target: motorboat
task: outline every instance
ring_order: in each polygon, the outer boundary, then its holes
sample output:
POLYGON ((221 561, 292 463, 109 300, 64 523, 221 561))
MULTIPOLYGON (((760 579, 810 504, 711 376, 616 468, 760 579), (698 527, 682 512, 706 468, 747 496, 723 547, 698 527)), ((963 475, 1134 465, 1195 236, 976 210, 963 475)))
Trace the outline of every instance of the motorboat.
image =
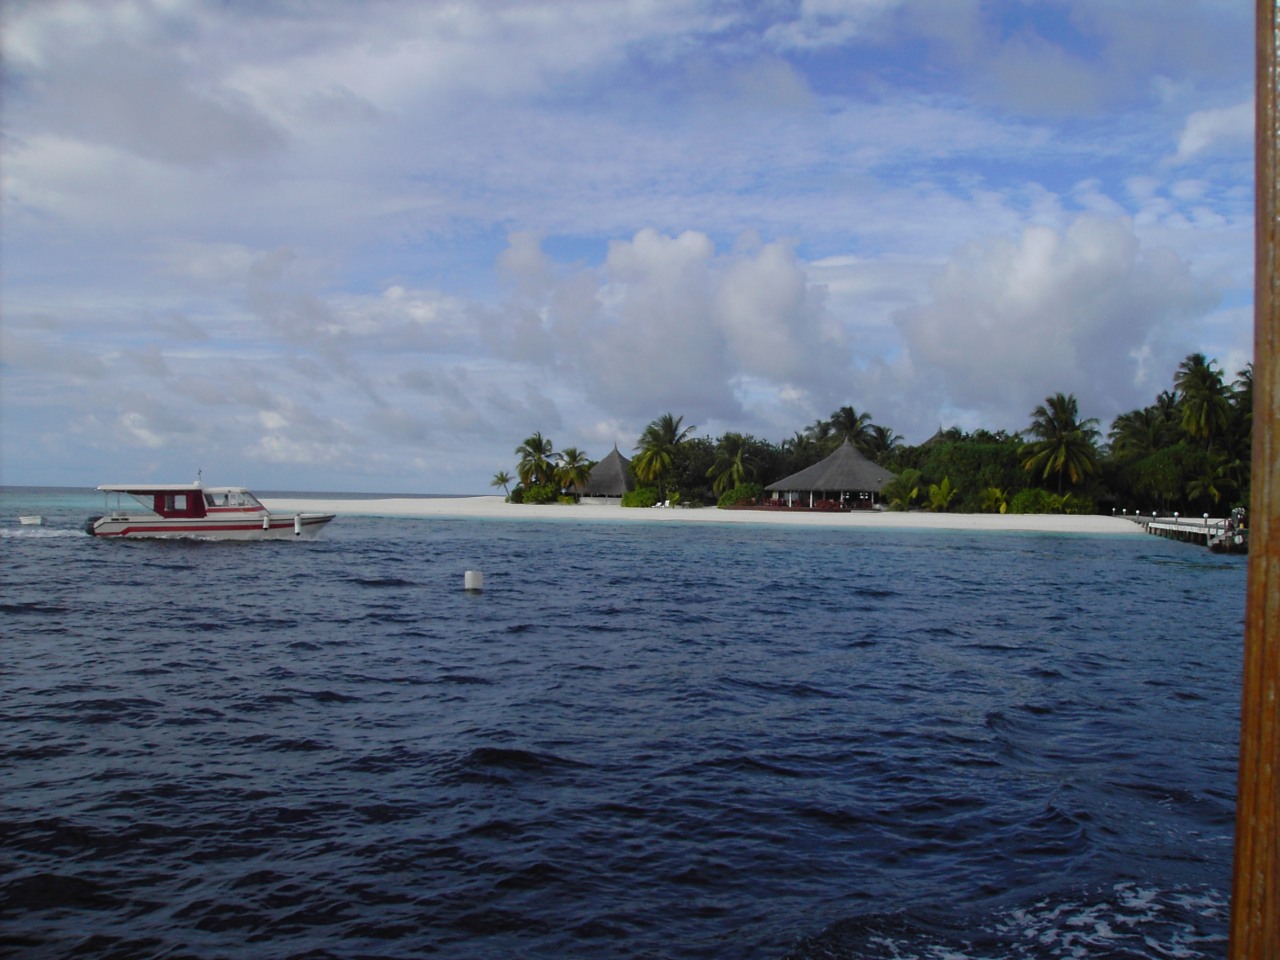
POLYGON ((46 519, 41 515, 22 515, 18 517, 20 525, 26 525, 37 526, 44 525, 46 519))
POLYGON ((98 486, 108 500, 108 513, 90 519, 85 526, 85 531, 97 537, 120 538, 193 538, 227 540, 285 540, 313 536, 335 517, 334 513, 271 513, 248 489, 241 487, 205 487, 199 481, 188 484, 111 484, 98 486), (133 497, 139 507, 121 506, 121 496, 133 497), (112 510, 109 501, 114 493, 117 505, 112 510))

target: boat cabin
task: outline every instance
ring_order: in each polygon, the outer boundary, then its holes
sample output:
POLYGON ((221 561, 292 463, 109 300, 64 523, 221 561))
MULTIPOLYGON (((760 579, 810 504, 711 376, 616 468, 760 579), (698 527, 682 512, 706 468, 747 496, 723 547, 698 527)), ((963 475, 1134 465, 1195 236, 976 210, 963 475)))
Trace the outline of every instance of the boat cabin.
POLYGON ((248 489, 237 487, 220 487, 204 489, 198 484, 174 485, 103 485, 96 488, 107 493, 127 494, 144 507, 163 518, 186 519, 197 519, 220 513, 264 512, 265 508, 248 489))

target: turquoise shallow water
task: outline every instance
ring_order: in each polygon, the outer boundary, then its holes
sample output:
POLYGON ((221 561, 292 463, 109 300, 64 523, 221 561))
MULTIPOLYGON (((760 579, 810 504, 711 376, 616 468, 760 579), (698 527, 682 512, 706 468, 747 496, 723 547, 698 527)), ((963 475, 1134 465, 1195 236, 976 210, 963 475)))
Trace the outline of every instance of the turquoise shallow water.
POLYGON ((98 494, 0 490, 0 715, 5 786, 0 802, 0 943, 21 956, 490 957, 1218 957, 1225 953, 1245 561, 1153 538, 818 530, 675 524, 629 525, 338 518, 317 541, 260 544, 97 542, 78 531, 98 494), (483 594, 462 591, 465 569, 485 572, 483 594), (46 528, 18 528, 17 514, 46 513, 46 528))

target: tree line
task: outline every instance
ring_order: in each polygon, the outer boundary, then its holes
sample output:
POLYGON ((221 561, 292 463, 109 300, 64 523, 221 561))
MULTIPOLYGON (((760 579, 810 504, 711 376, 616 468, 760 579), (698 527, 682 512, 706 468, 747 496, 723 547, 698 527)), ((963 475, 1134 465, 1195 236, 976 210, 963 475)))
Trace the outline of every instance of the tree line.
MULTIPOLYGON (((890 509, 924 509, 966 512, 1149 512, 1220 515, 1248 502, 1253 397, 1251 364, 1229 384, 1215 361, 1193 352, 1177 367, 1170 390, 1162 391, 1151 405, 1116 416, 1104 440, 1097 418, 1082 418, 1075 396, 1055 393, 1030 412, 1028 426, 1018 431, 941 429, 922 444, 909 447, 892 429, 875 423, 870 413, 843 406, 778 443, 731 431, 716 438, 697 437, 682 416, 666 413, 644 428, 630 464, 638 490, 628 499, 638 505, 664 501, 725 505, 759 497, 763 486, 800 471, 826 457, 847 440, 871 460, 897 475, 880 494, 890 509)), ((593 462, 575 447, 556 452, 550 440, 535 432, 516 448, 516 476, 500 471, 491 481, 517 502, 547 502, 571 498, 589 477, 593 462)))

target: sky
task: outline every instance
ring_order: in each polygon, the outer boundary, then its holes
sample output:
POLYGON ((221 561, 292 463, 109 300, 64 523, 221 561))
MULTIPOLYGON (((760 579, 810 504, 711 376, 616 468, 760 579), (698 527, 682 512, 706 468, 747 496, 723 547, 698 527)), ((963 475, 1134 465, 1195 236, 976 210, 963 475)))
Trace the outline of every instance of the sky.
POLYGON ((484 494, 499 471, 515 474, 515 448, 533 432, 599 460, 616 445, 629 457, 645 424, 669 412, 706 438, 734 430, 779 443, 847 404, 917 445, 942 427, 1021 431, 1047 395, 1069 393, 1100 423, 1153 402, 1192 351, 1216 360, 1229 382, 1253 357, 1253 5, 1239 0, 493 0, 4 0, 0 8, 0 484, 60 485, 204 480, 273 490, 484 494))

